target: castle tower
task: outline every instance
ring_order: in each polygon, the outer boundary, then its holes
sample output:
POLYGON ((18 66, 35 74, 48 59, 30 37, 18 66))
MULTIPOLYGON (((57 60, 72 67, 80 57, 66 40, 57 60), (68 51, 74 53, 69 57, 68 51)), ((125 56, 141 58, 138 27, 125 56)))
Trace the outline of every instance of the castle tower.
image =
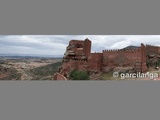
POLYGON ((84 42, 84 53, 88 58, 88 54, 92 53, 91 52, 91 42, 87 37, 84 42))

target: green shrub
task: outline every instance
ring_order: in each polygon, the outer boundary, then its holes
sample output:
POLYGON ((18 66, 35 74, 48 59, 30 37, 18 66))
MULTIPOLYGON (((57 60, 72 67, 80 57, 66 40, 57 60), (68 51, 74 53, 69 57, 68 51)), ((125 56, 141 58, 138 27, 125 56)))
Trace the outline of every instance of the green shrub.
POLYGON ((89 75, 87 71, 84 71, 75 70, 71 71, 69 75, 72 80, 89 80, 89 75))
POLYGON ((0 64, 5 64, 5 60, 0 60, 0 64))

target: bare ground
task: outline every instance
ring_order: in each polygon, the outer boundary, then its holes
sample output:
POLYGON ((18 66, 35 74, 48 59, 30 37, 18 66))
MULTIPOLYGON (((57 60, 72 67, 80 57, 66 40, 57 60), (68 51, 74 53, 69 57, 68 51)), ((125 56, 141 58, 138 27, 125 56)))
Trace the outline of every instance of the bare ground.
MULTIPOLYGON (((58 62, 62 61, 60 60, 62 59, 54 59, 52 60, 47 60, 42 62, 30 61, 30 60, 23 62, 24 61, 20 62, 16 62, 16 59, 14 62, 13 60, 5 64, 1 64, 2 67, 7 69, 11 69, 12 68, 18 71, 16 72, 21 75, 19 79, 17 75, 17 78, 13 78, 15 79, 24 80, 32 80, 33 78, 33 74, 32 74, 28 71, 39 67, 40 67, 44 66, 58 62)), ((0 79, 6 78, 8 75, 9 74, 8 71, 0 71, 0 79)), ((50 76, 46 77, 45 75, 44 78, 41 79, 47 78, 45 79, 52 77, 50 76)))

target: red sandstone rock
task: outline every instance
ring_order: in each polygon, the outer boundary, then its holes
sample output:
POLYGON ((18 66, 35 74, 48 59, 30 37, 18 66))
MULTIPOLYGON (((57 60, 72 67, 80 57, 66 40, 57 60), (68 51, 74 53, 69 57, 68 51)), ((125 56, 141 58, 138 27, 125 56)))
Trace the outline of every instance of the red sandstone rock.
POLYGON ((129 67, 115 67, 113 70, 113 72, 125 73, 128 72, 126 73, 131 73, 135 72, 134 69, 134 67, 133 67, 127 66, 129 67))

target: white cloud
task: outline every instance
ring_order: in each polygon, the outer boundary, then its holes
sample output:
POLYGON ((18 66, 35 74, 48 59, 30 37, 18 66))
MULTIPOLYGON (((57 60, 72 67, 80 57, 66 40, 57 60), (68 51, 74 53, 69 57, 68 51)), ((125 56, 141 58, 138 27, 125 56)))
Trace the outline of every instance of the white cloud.
POLYGON ((160 47, 160 35, 9 35, 7 36, 0 36, 0 54, 4 53, 7 54, 28 54, 47 55, 63 55, 70 40, 74 39, 79 40, 84 40, 85 38, 89 38, 92 42, 92 51, 101 52, 105 49, 120 49, 127 46, 131 45, 140 46, 141 43, 155 45, 159 45, 160 47))

